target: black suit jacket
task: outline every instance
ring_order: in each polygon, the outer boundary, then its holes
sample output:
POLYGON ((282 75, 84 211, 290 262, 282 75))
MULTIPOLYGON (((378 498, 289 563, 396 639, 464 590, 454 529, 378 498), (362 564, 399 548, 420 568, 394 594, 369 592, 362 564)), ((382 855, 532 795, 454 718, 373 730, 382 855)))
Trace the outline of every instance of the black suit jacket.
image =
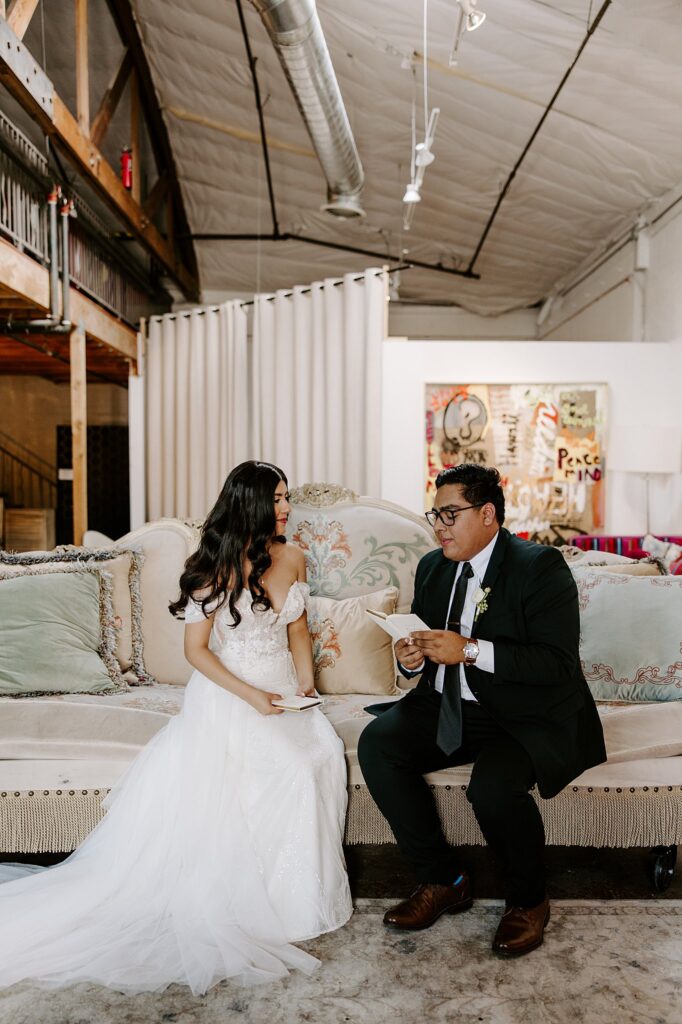
MULTIPOLYGON (((558 549, 518 539, 502 527, 499 532, 482 585, 490 588, 487 610, 480 614, 473 628, 473 637, 494 642, 495 673, 488 673, 469 665, 464 669, 471 692, 499 724, 522 744, 532 759, 541 796, 553 797, 581 772, 606 760, 603 732, 594 701, 582 673, 578 652, 580 628, 577 588, 571 572, 558 549)), ((412 609, 433 629, 443 629, 458 563, 447 560, 440 549, 427 553, 418 563, 412 609)), ((427 659, 419 686, 428 686, 438 667, 427 659)), ((446 674, 458 676, 459 666, 447 666, 446 674)))

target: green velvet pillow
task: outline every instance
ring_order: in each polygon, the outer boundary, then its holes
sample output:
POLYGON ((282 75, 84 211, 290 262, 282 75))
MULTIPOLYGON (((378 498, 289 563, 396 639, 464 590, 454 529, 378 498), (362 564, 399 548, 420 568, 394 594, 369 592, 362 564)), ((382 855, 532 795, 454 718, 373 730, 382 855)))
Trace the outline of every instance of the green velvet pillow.
POLYGON ((80 566, 49 574, 28 572, 24 575, 0 576, 0 694, 14 696, 44 695, 54 693, 97 693, 125 687, 114 653, 116 641, 113 612, 111 575, 92 567, 80 566))

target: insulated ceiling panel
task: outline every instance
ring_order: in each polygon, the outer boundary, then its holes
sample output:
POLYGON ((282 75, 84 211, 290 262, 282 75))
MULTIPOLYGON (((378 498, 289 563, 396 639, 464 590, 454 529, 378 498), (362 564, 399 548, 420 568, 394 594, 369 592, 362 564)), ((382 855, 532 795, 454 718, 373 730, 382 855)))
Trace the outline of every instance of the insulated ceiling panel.
MULTIPOLYGON (((455 0, 428 0, 428 102, 441 110, 434 148, 436 160, 428 169, 410 232, 403 231, 403 194, 409 176, 411 103, 416 91, 418 127, 423 130, 423 81, 422 5, 414 0, 318 0, 318 10, 365 171, 364 222, 339 222, 318 210, 326 195, 326 183, 271 43, 254 9, 244 0, 244 15, 259 71, 280 231, 375 251, 377 259, 327 250, 299 242, 196 242, 204 290, 275 290, 379 262, 389 253, 461 270, 468 267, 502 188, 576 54, 601 4, 584 0, 479 0, 488 17, 483 26, 463 39, 457 67, 447 65, 456 19, 455 0)), ((614 0, 586 47, 516 175, 475 264, 480 280, 417 269, 402 274, 401 299, 454 302, 476 312, 495 314, 536 303, 610 237, 629 226, 649 203, 678 185, 682 176, 682 83, 678 62, 682 44, 682 4, 669 0, 614 0)), ((133 0, 173 147, 193 233, 270 234, 272 226, 254 97, 235 1, 133 0)))

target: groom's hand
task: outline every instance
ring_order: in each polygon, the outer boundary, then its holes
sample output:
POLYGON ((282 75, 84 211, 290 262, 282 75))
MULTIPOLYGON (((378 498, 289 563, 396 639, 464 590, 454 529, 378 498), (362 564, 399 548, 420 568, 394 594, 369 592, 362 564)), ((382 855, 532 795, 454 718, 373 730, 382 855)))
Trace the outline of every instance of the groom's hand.
POLYGON ((402 639, 396 642, 394 647, 397 660, 402 667, 409 672, 413 672, 419 668, 424 660, 424 656, 421 650, 409 639, 402 639))
POLYGON ((422 655, 428 658, 434 663, 447 665, 458 664, 464 661, 463 648, 467 641, 466 638, 450 630, 431 630, 427 631, 414 631, 412 635, 415 645, 422 655))

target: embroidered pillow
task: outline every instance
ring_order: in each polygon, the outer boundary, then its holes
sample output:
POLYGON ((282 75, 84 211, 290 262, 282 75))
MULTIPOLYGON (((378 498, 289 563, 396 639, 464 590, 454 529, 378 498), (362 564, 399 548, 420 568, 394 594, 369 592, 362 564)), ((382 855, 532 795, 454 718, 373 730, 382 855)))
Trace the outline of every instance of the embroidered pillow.
POLYGON ((637 576, 585 571, 576 574, 581 620, 580 654, 583 671, 594 697, 601 700, 644 702, 682 700, 682 578, 669 576, 637 576))
POLYGON ((28 570, 19 576, 0 572, 0 695, 27 696, 56 693, 100 693, 126 688, 116 657, 111 574, 89 566, 79 566, 48 573, 28 570))
POLYGON ((315 668, 315 684, 318 691, 325 694, 360 693, 370 695, 391 695, 399 692, 396 686, 396 667, 391 637, 373 623, 364 610, 368 608, 390 614, 395 611, 398 595, 397 588, 389 587, 376 593, 339 600, 317 596, 308 599, 308 624, 311 635, 315 668))

